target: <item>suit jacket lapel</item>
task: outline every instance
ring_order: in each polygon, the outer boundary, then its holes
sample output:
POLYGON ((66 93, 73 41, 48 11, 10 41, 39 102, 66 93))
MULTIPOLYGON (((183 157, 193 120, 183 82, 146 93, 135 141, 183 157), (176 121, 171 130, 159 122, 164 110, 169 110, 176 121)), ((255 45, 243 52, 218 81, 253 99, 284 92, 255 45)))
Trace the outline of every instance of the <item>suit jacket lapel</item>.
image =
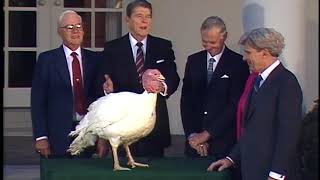
POLYGON ((124 41, 120 44, 124 47, 120 48, 124 51, 121 52, 122 58, 118 58, 121 59, 122 59, 126 62, 121 62, 126 66, 122 67, 131 71, 135 71, 137 76, 138 76, 136 70, 137 72, 136 68, 135 61, 132 50, 129 37, 129 34, 128 34, 121 40, 124 41))
POLYGON ((144 68, 148 67, 151 63, 152 60, 151 57, 152 59, 151 55, 153 54, 152 51, 153 47, 152 46, 154 45, 153 40, 152 38, 154 38, 150 35, 147 36, 146 49, 145 60, 144 64, 144 68))
POLYGON ((201 73, 201 79, 203 79, 205 83, 205 86, 204 87, 208 86, 207 85, 207 72, 208 74, 207 69, 207 50, 206 52, 205 50, 201 52, 200 59, 196 61, 198 61, 198 65, 200 70, 199 73, 201 73))
POLYGON ((83 49, 81 49, 82 59, 82 63, 83 75, 82 73, 83 80, 83 84, 84 82, 83 86, 86 97, 88 95, 89 81, 88 83, 89 79, 88 75, 92 74, 92 72, 90 72, 90 69, 93 69, 89 66, 91 66, 91 63, 90 63, 87 55, 85 50, 83 49))
POLYGON ((66 56, 65 57, 64 51, 62 45, 57 49, 56 59, 55 57, 54 60, 55 62, 56 60, 55 66, 56 64, 56 69, 64 82, 71 87, 71 77, 70 77, 68 68, 66 56))

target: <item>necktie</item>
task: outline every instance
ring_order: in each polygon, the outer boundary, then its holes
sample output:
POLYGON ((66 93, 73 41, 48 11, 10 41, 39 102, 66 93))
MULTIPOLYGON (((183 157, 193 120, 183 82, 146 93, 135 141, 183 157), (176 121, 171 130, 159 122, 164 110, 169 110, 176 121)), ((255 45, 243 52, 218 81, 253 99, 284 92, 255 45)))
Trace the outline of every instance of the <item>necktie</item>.
POLYGON ((144 60, 144 56, 142 48, 143 44, 144 43, 139 42, 136 44, 138 47, 136 57, 136 62, 137 72, 139 76, 140 81, 141 79, 141 77, 143 72, 144 60))
POLYGON ((209 63, 207 71, 207 83, 208 85, 210 81, 213 73, 213 64, 215 61, 215 59, 214 58, 210 58, 209 61, 209 63))
POLYGON ((84 101, 84 96, 82 84, 82 79, 80 65, 79 61, 77 57, 77 53, 76 52, 72 52, 71 55, 73 58, 72 64, 73 82, 73 86, 74 102, 75 112, 76 112, 81 115, 83 115, 87 112, 86 111, 84 104, 85 100, 84 101))
POLYGON ((260 85, 260 81, 262 80, 262 76, 260 75, 255 78, 254 87, 254 91, 257 93, 259 89, 260 85))

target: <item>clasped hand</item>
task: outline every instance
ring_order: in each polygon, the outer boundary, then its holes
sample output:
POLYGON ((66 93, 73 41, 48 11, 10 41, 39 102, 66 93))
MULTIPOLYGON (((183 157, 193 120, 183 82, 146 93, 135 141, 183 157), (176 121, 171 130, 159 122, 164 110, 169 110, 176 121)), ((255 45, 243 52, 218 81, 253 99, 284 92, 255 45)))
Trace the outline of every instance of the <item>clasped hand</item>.
POLYGON ((200 156, 207 156, 208 154, 209 144, 207 143, 208 139, 209 141, 210 135, 207 131, 204 131, 200 133, 194 133, 193 136, 188 139, 189 141, 189 145, 194 149, 195 149, 200 156))

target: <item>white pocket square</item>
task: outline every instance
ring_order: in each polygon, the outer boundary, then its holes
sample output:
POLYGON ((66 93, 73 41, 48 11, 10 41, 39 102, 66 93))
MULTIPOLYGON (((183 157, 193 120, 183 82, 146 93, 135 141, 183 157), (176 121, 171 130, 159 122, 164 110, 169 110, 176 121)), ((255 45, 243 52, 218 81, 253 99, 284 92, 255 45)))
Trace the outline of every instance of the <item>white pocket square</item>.
POLYGON ((225 74, 226 75, 224 75, 220 78, 229 78, 229 76, 225 74))
POLYGON ((160 59, 162 60, 157 60, 156 63, 159 63, 164 62, 164 59, 160 59))

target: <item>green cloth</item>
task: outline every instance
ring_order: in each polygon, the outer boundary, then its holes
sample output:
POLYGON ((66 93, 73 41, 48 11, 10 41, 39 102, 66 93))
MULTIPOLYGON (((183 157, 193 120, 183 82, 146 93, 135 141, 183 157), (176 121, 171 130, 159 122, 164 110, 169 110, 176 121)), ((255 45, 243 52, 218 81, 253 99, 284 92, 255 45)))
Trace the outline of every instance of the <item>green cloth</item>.
MULTIPOLYGON (((211 159, 201 158, 194 158, 173 157, 171 158, 135 158, 136 162, 146 163, 149 164, 148 168, 137 167, 129 171, 113 171, 113 162, 111 158, 101 159, 41 159, 41 179, 44 180, 150 180, 181 180, 179 179, 188 180, 227 180, 231 180, 230 170, 226 170, 221 172, 207 172, 206 169, 212 161, 211 159)), ((120 163, 121 166, 125 167, 127 159, 121 158, 120 163)))

